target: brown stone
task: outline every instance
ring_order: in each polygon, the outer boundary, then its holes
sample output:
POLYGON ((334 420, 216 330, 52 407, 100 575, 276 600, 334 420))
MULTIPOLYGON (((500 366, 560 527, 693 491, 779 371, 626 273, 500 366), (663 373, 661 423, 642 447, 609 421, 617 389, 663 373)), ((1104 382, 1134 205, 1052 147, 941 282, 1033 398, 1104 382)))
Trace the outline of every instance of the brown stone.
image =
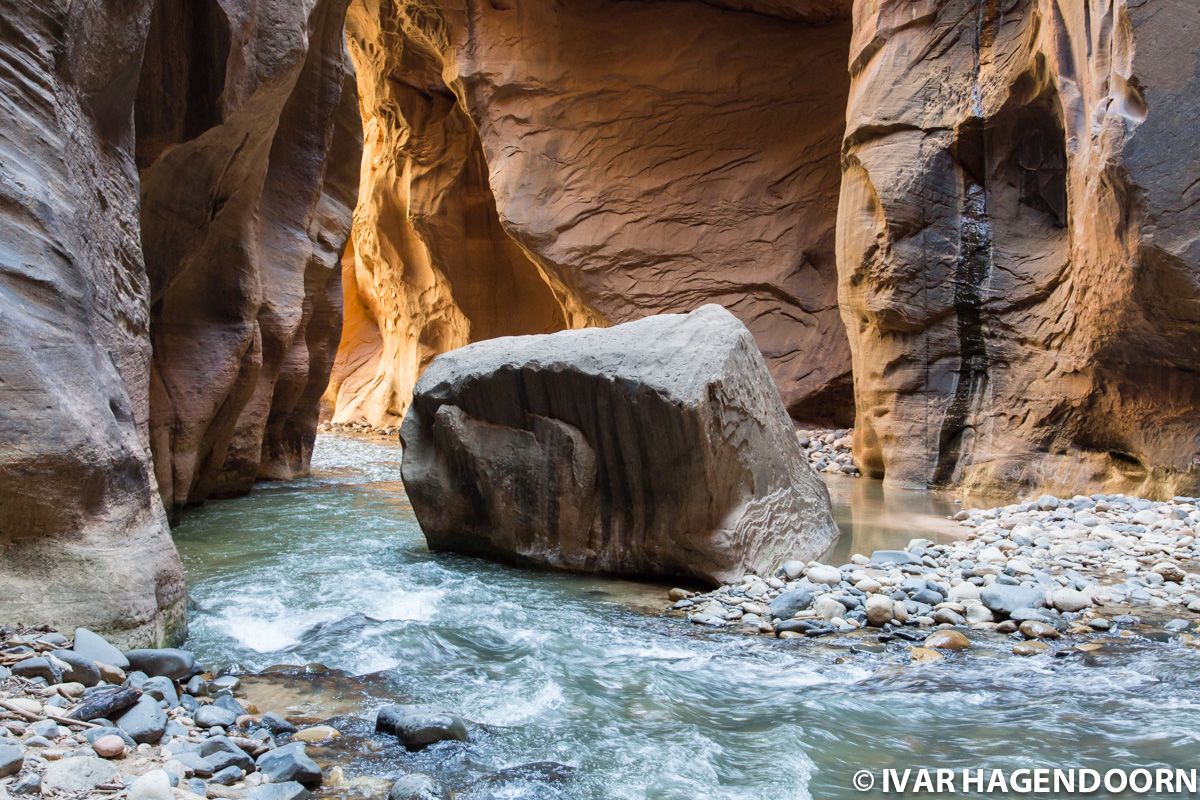
POLYGON ((154 357, 150 388, 150 435, 159 489, 168 508, 248 491, 257 478, 289 478, 307 471, 321 396, 333 361, 340 321, 340 261, 357 189, 360 137, 353 91, 343 91, 349 76, 342 43, 346 0, 320 0, 306 4, 238 1, 229 8, 208 2, 155 4, 139 86, 137 109, 137 157, 142 187, 142 237, 152 294, 150 329, 154 357))
POLYGON ((909 652, 910 660, 916 663, 932 662, 939 661, 944 659, 944 655, 936 650, 925 647, 912 647, 909 652))
POLYGON ((107 735, 99 737, 93 742, 92 747, 99 756, 108 759, 120 758, 125 755, 126 745, 120 736, 114 735, 107 735))
POLYGON ((1026 620, 1020 624, 1018 629, 1020 633, 1028 639, 1055 639, 1060 638, 1060 633, 1051 625, 1033 620, 1026 620))
POLYGON ((184 617, 183 574, 156 491, 148 448, 147 410, 150 367, 150 288, 143 261, 138 221, 139 188, 133 153, 133 113, 138 69, 149 24, 150 0, 26 3, 5 6, 0 58, 0 163, 4 164, 0 198, 0 619, 45 622, 65 630, 81 625, 103 631, 118 630, 120 644, 151 643, 180 634, 184 617))
POLYGON ((1049 645, 1042 641, 1033 641, 1019 642, 1013 646, 1012 650, 1013 654, 1020 656, 1033 656, 1042 654, 1049 650, 1049 645))
POLYGON ((934 631, 924 641, 924 647, 941 650, 965 650, 971 647, 969 639, 960 631, 949 629, 934 631))

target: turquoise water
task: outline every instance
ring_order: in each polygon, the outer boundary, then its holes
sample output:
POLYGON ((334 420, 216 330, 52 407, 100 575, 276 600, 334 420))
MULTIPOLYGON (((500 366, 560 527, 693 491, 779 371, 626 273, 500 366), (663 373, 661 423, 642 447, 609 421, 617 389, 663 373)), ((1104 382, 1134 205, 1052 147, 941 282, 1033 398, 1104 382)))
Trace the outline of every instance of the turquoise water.
MULTIPOLYGON (((362 739, 361 754, 348 753, 347 775, 395 776, 424 770, 455 788, 526 762, 553 761, 576 769, 566 778, 510 782, 475 796, 549 798, 839 798, 879 796, 849 788, 855 770, 891 767, 1191 767, 1200 764, 1200 650, 1134 638, 1087 657, 1020 659, 1005 657, 1003 644, 982 644, 968 655, 929 665, 911 665, 898 643, 881 654, 851 653, 846 642, 786 641, 709 632, 649 612, 665 605, 665 587, 516 569, 428 551, 399 482, 398 446, 325 435, 318 440, 311 479, 263 486, 246 498, 212 503, 187 515, 176 531, 193 598, 189 644, 206 663, 244 671, 316 663, 343 673, 352 690, 326 713, 349 713, 341 723, 367 737, 374 710, 388 702, 419 702, 454 710, 473 722, 470 744, 444 744, 410 756, 384 740, 362 739)), ((885 494, 869 482, 844 479, 831 487, 845 534, 835 551, 845 552, 955 534, 941 516, 954 510, 950 501, 924 494, 885 494)))

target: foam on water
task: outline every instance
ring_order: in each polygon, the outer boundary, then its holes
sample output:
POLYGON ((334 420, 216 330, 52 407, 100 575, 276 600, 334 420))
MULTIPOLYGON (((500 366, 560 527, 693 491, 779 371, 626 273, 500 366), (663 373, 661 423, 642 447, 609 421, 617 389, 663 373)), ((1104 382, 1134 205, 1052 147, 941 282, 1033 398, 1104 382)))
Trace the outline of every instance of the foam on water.
MULTIPOLYGON (((188 515, 176 532, 194 602, 189 643, 206 663, 260 670, 275 664, 319 664, 370 678, 357 713, 367 720, 385 702, 418 702, 455 711, 473 721, 472 744, 396 754, 385 774, 424 770, 457 787, 494 770, 534 761, 555 761, 579 768, 575 778, 536 797, 754 800, 857 797, 848 780, 862 766, 1031 766, 1069 754, 1072 766, 1184 766, 1200 760, 1200 651, 1172 645, 1137 643, 1092 658, 1002 658, 1003 643, 930 665, 909 666, 902 646, 880 656, 828 652, 810 642, 769 640, 701 631, 684 622, 643 615, 607 598, 629 596, 628 586, 594 578, 522 570, 428 551, 399 482, 399 448, 345 438, 319 437, 313 477, 289 484, 267 484, 247 498, 213 503, 188 515)), ((907 507, 894 533, 876 508, 853 514, 841 507, 839 517, 869 519, 865 542, 874 547, 902 545, 915 534, 907 507)))

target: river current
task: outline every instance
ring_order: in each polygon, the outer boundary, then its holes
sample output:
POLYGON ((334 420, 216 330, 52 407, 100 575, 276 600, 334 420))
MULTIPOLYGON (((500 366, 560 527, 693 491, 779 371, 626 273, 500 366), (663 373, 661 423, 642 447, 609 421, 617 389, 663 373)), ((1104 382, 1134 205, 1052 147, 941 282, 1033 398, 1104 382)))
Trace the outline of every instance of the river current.
MULTIPOLYGON (((271 680, 258 680, 264 695, 314 719, 332 716, 355 737, 355 746, 334 754, 350 779, 425 771, 452 787, 477 787, 463 797, 728 799, 865 797, 849 783, 856 770, 889 768, 1200 767, 1200 650, 1131 636, 1084 657, 1019 659, 987 644, 942 662, 910 665, 900 643, 876 653, 851 652, 848 641, 779 640, 708 631, 661 615, 667 587, 510 568, 470 558, 429 553, 400 482, 398 445, 331 435, 319 436, 310 479, 261 486, 245 498, 211 503, 187 515, 175 531, 191 590, 189 645, 206 664, 248 674, 281 666, 274 695, 271 680), (455 711, 474 723, 470 744, 445 743, 410 755, 369 731, 376 708, 391 702, 415 702, 455 711), (504 770, 533 762, 561 763, 516 772, 504 770)), ((884 492, 872 481, 837 478, 830 485, 843 535, 830 558, 840 564, 853 552, 957 535, 951 501, 925 493, 884 492)), ((332 796, 380 796, 365 781, 332 796)))

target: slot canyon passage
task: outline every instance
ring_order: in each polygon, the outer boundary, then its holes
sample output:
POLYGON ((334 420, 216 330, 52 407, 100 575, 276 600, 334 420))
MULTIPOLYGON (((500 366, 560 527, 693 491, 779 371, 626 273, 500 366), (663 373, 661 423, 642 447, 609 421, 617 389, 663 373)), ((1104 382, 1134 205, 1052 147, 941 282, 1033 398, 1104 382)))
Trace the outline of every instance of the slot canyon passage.
POLYGON ((0 0, 0 797, 239 797, 820 798, 855 797, 854 772, 892 768, 1188 768, 1200 759, 1200 146, 1200 6, 1177 0, 0 0), (92 717, 118 738, 110 754, 78 713, 111 682, 132 705, 92 717), (418 747, 376 713, 396 704, 444 741, 418 747), (172 672, 175 644, 204 666, 172 672))

